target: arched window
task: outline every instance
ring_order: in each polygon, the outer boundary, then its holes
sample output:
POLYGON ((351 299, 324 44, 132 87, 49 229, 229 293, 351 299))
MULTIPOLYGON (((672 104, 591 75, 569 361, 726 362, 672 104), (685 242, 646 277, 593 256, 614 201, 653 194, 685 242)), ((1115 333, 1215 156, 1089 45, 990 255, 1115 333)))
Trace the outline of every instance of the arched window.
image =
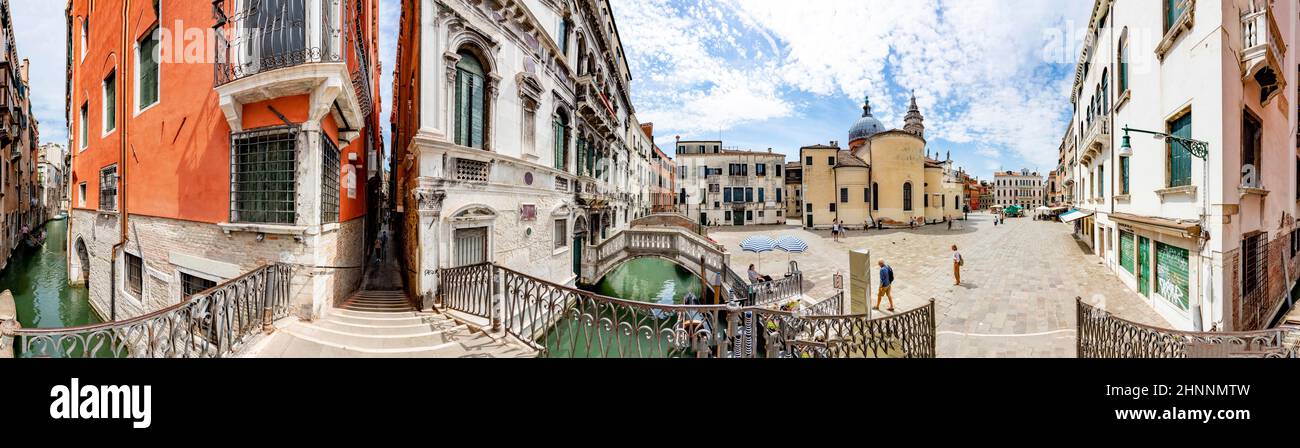
POLYGON ((1118 92, 1121 94, 1128 91, 1129 87, 1128 79, 1129 69, 1129 58, 1127 44, 1127 30, 1125 30, 1120 40, 1118 54, 1118 73, 1117 82, 1118 92))
POLYGON ((477 57, 465 50, 458 53, 460 60, 457 64, 456 90, 455 129, 455 144, 479 149, 483 149, 485 129, 485 70, 477 57))
POLYGON ((1109 112, 1109 86, 1108 69, 1104 69, 1102 74, 1100 90, 1101 109, 1100 113, 1104 116, 1109 112))
POLYGON ((553 147, 554 145, 555 168, 563 171, 567 171, 567 167, 568 155, 567 151, 568 145, 568 137, 567 133, 568 121, 567 115, 560 109, 555 115, 553 126, 554 130, 554 138, 553 147))
POLYGON ((904 211, 913 211, 912 200, 912 185, 909 181, 903 184, 903 207, 904 211))
POLYGON ((871 199, 873 211, 879 211, 879 188, 878 183, 873 183, 872 186, 872 199, 871 199))

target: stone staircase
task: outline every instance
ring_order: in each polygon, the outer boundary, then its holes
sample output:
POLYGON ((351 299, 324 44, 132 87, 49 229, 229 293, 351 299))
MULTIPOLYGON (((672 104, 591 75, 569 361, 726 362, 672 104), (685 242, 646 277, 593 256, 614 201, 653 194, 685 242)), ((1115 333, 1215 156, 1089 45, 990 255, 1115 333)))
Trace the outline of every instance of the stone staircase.
POLYGON ((415 311, 402 291, 363 290, 358 292, 339 307, 331 310, 317 322, 306 322, 289 319, 277 323, 275 333, 252 344, 242 356, 249 357, 326 358, 347 358, 352 357, 385 358, 425 357, 432 358, 464 358, 533 357, 534 353, 522 345, 489 336, 440 313, 415 311))

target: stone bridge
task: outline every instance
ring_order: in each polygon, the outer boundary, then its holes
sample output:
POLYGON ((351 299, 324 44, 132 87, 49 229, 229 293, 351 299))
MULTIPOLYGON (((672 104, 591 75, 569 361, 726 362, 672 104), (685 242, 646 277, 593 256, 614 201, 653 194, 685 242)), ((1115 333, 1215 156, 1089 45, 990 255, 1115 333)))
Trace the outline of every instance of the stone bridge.
POLYGON ((610 272, 626 262, 638 258, 653 257, 667 260, 687 269, 702 279, 707 279, 710 274, 722 271, 729 266, 730 256, 723 247, 698 234, 679 227, 668 226, 655 228, 645 227, 634 227, 618 233, 583 252, 583 258, 580 282, 593 285, 610 272))

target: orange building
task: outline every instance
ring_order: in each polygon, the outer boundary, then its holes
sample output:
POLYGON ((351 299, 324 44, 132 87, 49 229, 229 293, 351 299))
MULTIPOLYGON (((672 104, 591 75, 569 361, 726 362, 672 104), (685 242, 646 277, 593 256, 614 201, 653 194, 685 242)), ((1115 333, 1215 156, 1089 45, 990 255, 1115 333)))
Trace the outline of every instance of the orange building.
POLYGON ((158 309, 265 264, 283 262, 295 265, 294 298, 302 316, 311 318, 358 287, 367 260, 366 237, 378 228, 368 206, 366 184, 374 182, 382 153, 379 122, 377 36, 378 0, 151 0, 70 0, 68 6, 68 110, 72 155, 69 271, 74 282, 87 282, 93 307, 108 319, 118 320, 158 309))
POLYGON ((672 158, 662 151, 654 142, 654 126, 652 122, 641 126, 642 130, 650 139, 652 143, 652 154, 650 160, 650 172, 649 187, 651 199, 651 211, 655 213, 672 213, 676 211, 674 200, 676 188, 676 166, 672 158))

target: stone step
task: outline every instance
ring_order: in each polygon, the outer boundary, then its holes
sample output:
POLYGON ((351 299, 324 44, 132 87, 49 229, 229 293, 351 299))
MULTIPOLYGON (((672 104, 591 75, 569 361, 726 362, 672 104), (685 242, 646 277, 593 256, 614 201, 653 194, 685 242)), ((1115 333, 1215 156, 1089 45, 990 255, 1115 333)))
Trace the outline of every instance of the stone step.
POLYGON ((416 311, 408 304, 387 304, 383 305, 377 304, 345 304, 342 308, 347 310, 371 312, 391 312, 416 311))
POLYGON ((406 294, 401 291, 363 291, 355 294, 351 297, 380 298, 406 298, 406 294))
POLYGON ((371 321, 359 323, 343 320, 339 320, 335 317, 330 317, 313 323, 313 324, 322 328, 346 333, 365 334, 382 336, 403 335, 410 336, 456 328, 468 328, 451 321, 445 321, 422 322, 413 324, 405 323, 380 322, 371 321))
POLYGON ((349 309, 336 308, 329 311, 340 316, 345 316, 367 318, 392 318, 428 316, 433 314, 412 311, 414 310, 395 311, 353 310, 349 309))
POLYGON ((443 330, 403 335, 382 335, 345 332, 320 326, 298 323, 287 327, 285 331, 297 337, 310 340, 322 344, 346 349, 383 351, 406 351, 430 349, 461 340, 471 339, 475 337, 462 327, 455 327, 443 330))
POLYGON ((275 333, 272 340, 250 355, 257 357, 287 357, 300 358, 323 357, 335 358, 358 357, 418 357, 441 358, 470 357, 531 357, 536 355, 522 347, 497 341, 482 335, 469 335, 463 340, 451 341, 432 346, 420 347, 378 348, 368 348, 336 343, 283 329, 275 333))
POLYGON ((363 297, 353 297, 345 302, 363 302, 386 303, 411 303, 403 297, 387 298, 363 297))

